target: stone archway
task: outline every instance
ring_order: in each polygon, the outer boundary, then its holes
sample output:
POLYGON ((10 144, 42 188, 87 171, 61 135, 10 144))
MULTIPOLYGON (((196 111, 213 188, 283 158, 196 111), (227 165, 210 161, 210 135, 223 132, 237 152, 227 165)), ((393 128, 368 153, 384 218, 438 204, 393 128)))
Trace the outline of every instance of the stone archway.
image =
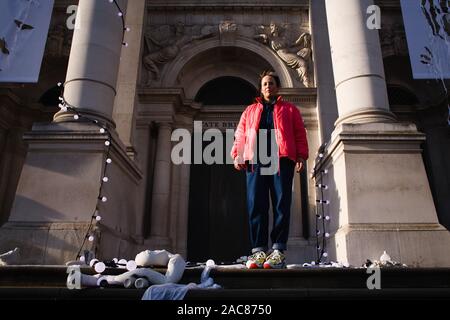
POLYGON ((173 61, 164 67, 162 78, 162 87, 183 87, 187 97, 192 99, 201 87, 209 81, 222 76, 235 76, 243 79, 249 82, 256 87, 258 76, 263 70, 272 69, 279 75, 282 88, 294 88, 294 81, 288 68, 276 55, 273 51, 263 45, 243 39, 237 39, 233 46, 229 45, 222 45, 219 40, 207 40, 196 46, 189 47, 173 61))
MULTIPOLYGON (((267 47, 244 40, 237 40, 234 46, 223 46, 216 40, 207 40, 197 46, 187 47, 185 51, 163 69, 161 81, 162 86, 172 88, 176 87, 183 88, 186 99, 201 105, 200 110, 195 112, 192 120, 217 124, 222 131, 221 123, 231 123, 236 126, 242 112, 257 94, 258 76, 264 70, 273 69, 280 75, 283 87, 292 88, 293 82, 288 69, 267 47), (200 92, 211 84, 215 84, 207 90, 215 90, 213 86, 226 86, 230 95, 243 95, 239 85, 250 88, 252 98, 248 100, 230 99, 224 96, 217 101, 204 101, 205 95, 198 100, 200 92), (236 86, 223 79, 236 79, 236 86)), ((190 165, 189 199, 188 210, 183 211, 189 216, 179 219, 187 222, 186 229, 180 232, 185 235, 188 260, 201 261, 213 257, 217 262, 234 260, 240 256, 248 254, 248 226, 246 208, 245 174, 238 175, 230 164, 216 165, 190 165), (215 182, 222 181, 211 185, 211 180, 215 182), (198 181, 205 181, 204 185, 198 181)), ((224 154, 230 151, 224 150, 224 154)))

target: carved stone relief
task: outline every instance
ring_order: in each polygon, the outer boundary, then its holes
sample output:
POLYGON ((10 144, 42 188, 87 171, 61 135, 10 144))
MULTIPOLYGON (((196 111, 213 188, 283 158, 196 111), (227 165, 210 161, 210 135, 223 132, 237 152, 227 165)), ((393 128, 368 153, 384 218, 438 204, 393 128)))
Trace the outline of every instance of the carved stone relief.
POLYGON ((391 56, 395 55, 400 56, 404 56, 408 55, 407 43, 406 38, 405 32, 402 26, 398 25, 392 25, 384 27, 380 30, 380 40, 382 51, 383 57, 391 56))
POLYGON ((291 68, 296 70, 298 77, 305 87, 312 87, 312 81, 311 70, 310 66, 312 58, 311 39, 311 35, 305 32, 300 35, 293 43, 289 43, 287 39, 282 34, 279 26, 275 23, 271 23, 269 27, 263 26, 259 26, 259 30, 255 36, 255 39, 259 40, 270 47, 278 56, 283 62, 291 68), (299 50, 295 53, 291 51, 295 49, 299 50))
MULTIPOLYGON (((184 46, 194 41, 208 38, 214 36, 215 34, 214 30, 210 30, 198 35, 194 35, 192 32, 187 31, 183 23, 179 22, 175 27, 175 34, 170 36, 164 40, 159 40, 150 33, 146 33, 145 38, 145 43, 149 53, 144 56, 143 61, 144 66, 148 73, 147 76, 147 85, 151 84, 152 80, 160 80, 160 72, 159 67, 174 59, 181 51, 184 46)), ((163 28, 163 34, 167 32, 167 28, 163 28)))
POLYGON ((55 24, 50 30, 48 36, 46 50, 46 55, 53 57, 68 57, 70 53, 73 31, 69 30, 64 24, 55 24))
POLYGON ((145 48, 142 60, 144 71, 141 83, 147 86, 158 86, 159 81, 162 77, 163 67, 182 54, 189 47, 196 45, 196 41, 208 38, 216 38, 222 46, 235 46, 239 39, 252 42, 260 42, 274 52, 282 64, 286 65, 292 69, 291 75, 293 80, 306 87, 313 87, 311 36, 309 33, 308 10, 285 11, 279 13, 267 12, 260 8, 255 11, 238 10, 231 12, 224 12, 219 9, 215 12, 203 12, 203 10, 182 12, 163 9, 154 15, 150 14, 145 33, 145 48), (276 22, 269 25, 272 21, 276 22))

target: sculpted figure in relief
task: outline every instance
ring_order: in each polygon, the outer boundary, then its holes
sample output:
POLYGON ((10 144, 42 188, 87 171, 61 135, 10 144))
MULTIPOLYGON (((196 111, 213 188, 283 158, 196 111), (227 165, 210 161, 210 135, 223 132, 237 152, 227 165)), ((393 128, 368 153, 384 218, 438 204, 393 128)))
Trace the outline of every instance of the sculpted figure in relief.
POLYGON ((311 76, 309 68, 312 55, 311 42, 311 35, 308 33, 302 33, 296 41, 291 45, 288 44, 284 37, 281 36, 279 28, 275 23, 271 23, 269 27, 269 32, 266 32, 264 26, 258 27, 263 31, 255 36, 255 39, 262 41, 265 44, 269 45, 282 60, 290 67, 296 70, 301 82, 303 83, 305 87, 311 87, 312 85, 311 76), (294 47, 300 47, 301 49, 295 53, 290 52, 290 48, 294 47))
POLYGON ((185 45, 195 40, 205 39, 214 35, 212 32, 207 34, 196 36, 189 35, 185 33, 185 26, 181 23, 177 23, 175 31, 175 37, 167 41, 160 42, 155 39, 149 34, 145 35, 145 41, 147 48, 150 53, 144 56, 143 61, 144 66, 148 72, 147 84, 150 84, 152 80, 160 80, 160 73, 158 65, 162 65, 174 59, 181 51, 185 45), (155 51, 151 52, 151 47, 150 42, 160 48, 155 51))

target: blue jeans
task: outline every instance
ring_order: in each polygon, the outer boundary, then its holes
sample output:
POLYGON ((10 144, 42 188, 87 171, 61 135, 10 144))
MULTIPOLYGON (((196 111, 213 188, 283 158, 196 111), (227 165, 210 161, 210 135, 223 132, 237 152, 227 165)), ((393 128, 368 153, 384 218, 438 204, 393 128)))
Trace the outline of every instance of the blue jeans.
POLYGON ((286 250, 289 231, 290 215, 290 211, 292 196, 292 184, 295 165, 294 161, 287 158, 280 158, 279 172, 272 175, 261 175, 261 166, 258 164, 248 164, 246 174, 247 182, 247 206, 249 217, 250 237, 252 248, 252 253, 259 251, 267 251, 268 247, 268 229, 269 193, 272 200, 273 212, 273 227, 270 236, 272 243, 272 249, 282 250, 286 250))

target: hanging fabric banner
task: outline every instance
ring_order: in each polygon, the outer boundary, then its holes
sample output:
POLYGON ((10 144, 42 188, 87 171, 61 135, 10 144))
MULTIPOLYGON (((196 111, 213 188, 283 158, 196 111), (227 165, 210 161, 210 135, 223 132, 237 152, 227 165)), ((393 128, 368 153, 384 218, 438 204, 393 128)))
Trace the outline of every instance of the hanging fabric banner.
POLYGON ((0 82, 27 83, 38 81, 43 56, 52 12, 54 0, 0 0, 0 82))
POLYGON ((413 75, 414 79, 450 79, 450 24, 449 1, 433 0, 401 0, 401 5, 408 45, 413 75))

